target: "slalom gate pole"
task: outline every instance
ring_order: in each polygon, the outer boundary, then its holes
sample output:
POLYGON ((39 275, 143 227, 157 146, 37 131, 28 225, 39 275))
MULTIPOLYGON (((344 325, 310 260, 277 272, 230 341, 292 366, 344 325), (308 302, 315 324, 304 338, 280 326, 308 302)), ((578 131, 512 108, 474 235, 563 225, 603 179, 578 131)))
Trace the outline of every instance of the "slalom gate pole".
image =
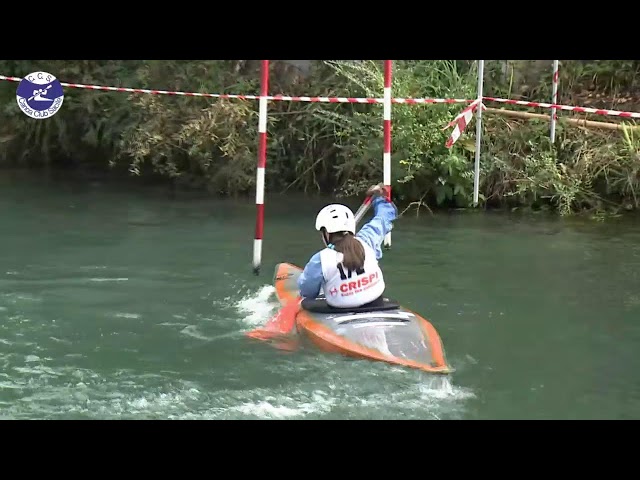
MULTIPOLYGON (((384 92, 383 115, 384 141, 383 150, 383 182, 388 192, 388 199, 391 200, 391 125, 392 95, 391 91, 392 81, 392 60, 384 60, 384 92)), ((384 245, 386 249, 390 249, 391 245, 391 231, 385 236, 384 245)))
POLYGON ((478 79, 477 96, 479 103, 476 110, 476 136, 475 155, 474 178, 474 189, 473 198, 474 206, 477 206, 479 195, 479 176, 480 154, 480 150, 482 130, 482 123, 481 125, 482 113, 483 86, 484 66, 484 60, 478 60, 478 79))
POLYGON ((255 234, 253 252, 253 270, 256 275, 260 273, 264 222, 264 191, 266 160, 267 138, 267 117, 269 70, 269 60, 262 60, 261 71, 261 89, 259 101, 259 120, 258 124, 259 142, 256 177, 256 215, 255 234))
MULTIPOLYGON (((558 89, 559 75, 559 61, 554 59, 553 64, 553 73, 552 96, 552 104, 557 104, 558 89)), ((556 125, 557 117, 556 108, 552 108, 551 111, 550 138, 552 143, 556 142, 555 141, 556 125)))

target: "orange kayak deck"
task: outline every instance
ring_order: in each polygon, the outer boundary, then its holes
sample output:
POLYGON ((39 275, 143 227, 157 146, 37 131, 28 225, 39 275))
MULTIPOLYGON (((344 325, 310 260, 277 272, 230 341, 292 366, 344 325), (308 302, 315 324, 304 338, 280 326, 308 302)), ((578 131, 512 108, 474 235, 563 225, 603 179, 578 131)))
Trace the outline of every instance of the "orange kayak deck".
MULTIPOLYGON (((313 310, 300 309, 296 316, 296 329, 320 348, 325 351, 413 368, 436 374, 448 374, 453 372, 446 359, 443 345, 440 337, 433 325, 423 317, 385 298, 385 306, 381 309, 362 311, 358 309, 337 311, 328 307, 323 300, 315 300, 313 310)), ((280 263, 275 268, 274 283, 278 300, 283 306, 293 299, 299 298, 297 279, 303 269, 288 263, 280 263)))

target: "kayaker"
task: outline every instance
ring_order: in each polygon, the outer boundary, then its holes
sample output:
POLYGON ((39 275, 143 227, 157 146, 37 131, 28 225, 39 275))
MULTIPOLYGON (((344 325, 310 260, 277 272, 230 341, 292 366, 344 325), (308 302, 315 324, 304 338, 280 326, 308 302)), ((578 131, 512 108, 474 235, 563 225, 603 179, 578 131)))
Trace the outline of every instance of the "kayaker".
POLYGON ((381 246, 385 236, 393 229, 393 222, 397 217, 397 208, 389 199, 388 191, 381 183, 368 188, 367 194, 373 196, 372 203, 375 216, 356 233, 356 224, 354 214, 347 206, 339 204, 330 204, 321 209, 316 218, 316 229, 320 231, 325 248, 316 253, 310 258, 298 280, 297 284, 303 299, 301 306, 305 309, 305 301, 316 300, 322 288, 328 305, 335 308, 345 308, 382 306, 385 287, 384 277, 378 261, 382 256, 381 246))

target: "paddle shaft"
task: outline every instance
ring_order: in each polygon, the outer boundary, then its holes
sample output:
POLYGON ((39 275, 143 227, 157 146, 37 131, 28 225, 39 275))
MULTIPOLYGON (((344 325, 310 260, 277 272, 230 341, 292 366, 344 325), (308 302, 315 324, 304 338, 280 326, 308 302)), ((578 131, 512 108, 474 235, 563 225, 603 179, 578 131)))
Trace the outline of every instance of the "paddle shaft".
MULTIPOLYGON (((35 94, 31 96, 28 100, 29 101, 31 101, 35 96, 35 94)), ((51 85, 49 85, 44 89, 47 90, 53 86, 51 85)))
POLYGON ((356 225, 360 222, 366 213, 369 209, 370 208, 373 197, 372 195, 366 197, 364 201, 357 211, 354 216, 355 218, 356 225))
POLYGON ((374 197, 384 192, 385 195, 388 201, 390 201, 390 197, 388 191, 382 190, 381 193, 369 193, 364 200, 362 204, 358 209, 354 216, 355 218, 356 226, 360 222, 370 207, 374 197))

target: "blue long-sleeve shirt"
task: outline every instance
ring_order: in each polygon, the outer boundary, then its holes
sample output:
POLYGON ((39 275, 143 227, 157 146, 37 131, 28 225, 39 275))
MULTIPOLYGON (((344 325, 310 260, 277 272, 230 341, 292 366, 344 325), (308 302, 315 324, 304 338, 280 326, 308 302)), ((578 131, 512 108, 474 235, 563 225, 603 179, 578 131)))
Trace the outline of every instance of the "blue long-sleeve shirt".
MULTIPOLYGON (((376 196, 372 201, 372 206, 374 209, 374 217, 357 232, 356 237, 362 240, 374 250, 376 255, 376 260, 382 258, 382 250, 381 245, 387 233, 391 231, 393 227, 393 222, 397 217, 398 212, 396 207, 392 202, 388 202, 384 197, 376 196)), ((319 294, 324 282, 319 251, 311 257, 298 279, 297 284, 301 296, 307 298, 316 298, 319 294)))

